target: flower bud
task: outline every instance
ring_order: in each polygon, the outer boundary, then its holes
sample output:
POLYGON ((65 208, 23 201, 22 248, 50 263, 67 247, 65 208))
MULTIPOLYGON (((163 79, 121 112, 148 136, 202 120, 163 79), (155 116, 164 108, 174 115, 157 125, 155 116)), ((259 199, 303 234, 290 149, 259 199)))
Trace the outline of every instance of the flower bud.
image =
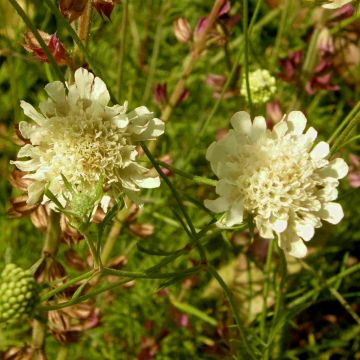
POLYGON ((145 238, 151 236, 154 232, 154 225, 150 224, 130 224, 129 226, 129 230, 134 234, 142 238, 145 238))
POLYGON ((37 297, 36 284, 34 278, 29 270, 24 270, 14 264, 7 264, 2 272, 0 276, 0 322, 5 322, 12 323, 26 317, 30 314, 37 302, 37 297))
POLYGON ((190 25, 186 18, 180 17, 173 24, 173 30, 176 37, 179 42, 181 42, 185 43, 189 41, 191 37, 191 33, 192 33, 190 25))
POLYGON ((327 53, 334 53, 334 45, 332 37, 328 28, 324 27, 325 28, 322 28, 318 36, 317 41, 316 47, 318 51, 322 54, 327 53))
POLYGON ((165 83, 163 84, 159 83, 154 87, 153 92, 153 99, 156 104, 161 108, 167 103, 167 84, 165 83))
POLYGON ((92 3, 92 4, 101 16, 106 16, 109 20, 115 5, 115 3, 118 1, 114 0, 93 0, 92 3))
MULTIPOLYGON (((62 65, 68 64, 68 56, 66 51, 62 44, 59 40, 55 34, 50 35, 42 31, 38 31, 41 37, 49 49, 55 60, 57 64, 62 65)), ((32 32, 27 32, 24 36, 24 42, 23 47, 29 52, 33 54, 38 60, 48 63, 49 61, 46 55, 41 47, 39 43, 34 36, 32 32)))
POLYGON ((82 15, 89 0, 60 0, 59 8, 63 16, 68 18, 70 22, 71 22, 75 20, 82 15))

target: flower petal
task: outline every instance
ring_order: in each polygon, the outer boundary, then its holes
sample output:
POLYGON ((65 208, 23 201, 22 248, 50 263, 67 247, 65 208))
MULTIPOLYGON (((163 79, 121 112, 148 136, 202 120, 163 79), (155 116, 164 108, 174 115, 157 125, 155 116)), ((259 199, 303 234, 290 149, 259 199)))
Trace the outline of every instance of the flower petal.
POLYGON ((341 158, 337 158, 333 160, 329 163, 330 164, 318 170, 318 172, 322 177, 326 177, 338 179, 344 178, 347 175, 349 168, 345 161, 341 158))
POLYGON ((244 210, 243 205, 239 200, 231 205, 230 209, 227 215, 226 224, 228 227, 232 227, 233 225, 242 224, 243 222, 243 214, 244 210))
POLYGON ((204 202, 205 207, 214 212, 215 213, 220 213, 228 210, 229 206, 228 202, 227 201, 224 197, 220 197, 214 200, 210 200, 206 199, 204 202))
POLYGON ((303 241, 301 239, 297 239, 297 240, 290 243, 289 248, 287 251, 288 254, 297 258, 304 258, 307 254, 307 248, 303 241))
POLYGON ((324 204, 322 209, 319 212, 319 216, 324 220, 332 224, 337 224, 341 221, 344 216, 343 210, 340 204, 332 202, 330 202, 324 204))
POLYGON ((304 114, 300 111, 293 111, 289 113, 287 117, 287 121, 289 126, 289 132, 296 134, 294 135, 298 135, 302 134, 306 126, 307 120, 304 114))
POLYGON ((329 148, 329 144, 325 142, 322 141, 317 144, 310 153, 311 158, 316 161, 324 158, 328 155, 330 150, 329 148))
POLYGON ((265 118, 261 116, 258 116, 254 118, 251 135, 251 138, 254 140, 261 136, 261 135, 265 133, 266 129, 266 123, 265 118))
POLYGON ((245 135, 250 135, 252 127, 251 117, 250 116, 247 112, 243 111, 240 111, 235 113, 232 117, 230 121, 232 126, 236 131, 241 133, 245 135))
POLYGON ((27 204, 29 205, 33 205, 39 202, 40 199, 44 191, 44 184, 41 182, 39 182, 35 181, 28 186, 28 197, 27 204))
POLYGON ((21 100, 20 105, 23 110, 25 115, 34 121, 39 125, 44 125, 46 121, 46 118, 36 110, 33 106, 28 103, 24 101, 22 101, 21 100))
POLYGON ((273 127, 272 131, 276 134, 277 138, 280 138, 285 135, 288 130, 288 126, 286 121, 280 121, 273 127))

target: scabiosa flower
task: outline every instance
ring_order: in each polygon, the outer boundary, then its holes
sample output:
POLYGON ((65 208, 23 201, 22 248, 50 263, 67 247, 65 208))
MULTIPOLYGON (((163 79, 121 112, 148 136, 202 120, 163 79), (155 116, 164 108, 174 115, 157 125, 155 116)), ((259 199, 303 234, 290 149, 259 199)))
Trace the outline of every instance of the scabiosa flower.
MULTIPOLYGON (((252 101, 255 103, 263 103, 267 102, 276 91, 276 82, 275 78, 271 75, 269 71, 265 69, 257 69, 249 74, 249 81, 252 101)), ((241 89, 241 93, 248 101, 248 97, 246 85, 245 76, 243 76, 241 89)))
POLYGON ((28 186, 28 204, 33 204, 41 200, 46 187, 57 196, 60 202, 66 206, 66 198, 71 198, 71 193, 67 188, 65 178, 76 191, 95 189, 98 183, 102 182, 109 195, 116 197, 123 192, 132 197, 141 188, 156 188, 160 183, 158 176, 149 174, 148 169, 137 163, 136 143, 139 141, 155 139, 164 132, 164 123, 158 119, 143 105, 128 113, 127 104, 108 106, 110 95, 103 81, 83 68, 79 68, 75 73, 75 83, 70 85, 56 81, 44 86, 49 98, 40 104, 40 112, 26 102, 20 102, 25 114, 35 123, 20 122, 19 129, 23 137, 30 140, 30 144, 25 144, 18 153, 20 160, 11 162, 21 170, 27 172, 26 178, 34 181, 28 186))
POLYGON ((329 152, 329 145, 324 142, 313 145, 318 133, 311 127, 304 133, 306 119, 302 112, 296 111, 290 112, 286 118, 275 125, 271 131, 267 129, 265 119, 259 115, 252 122, 248 113, 242 111, 236 113, 231 119, 232 128, 227 137, 210 145, 205 156, 210 162, 212 169, 219 179, 215 192, 220 196, 215 200, 205 200, 205 206, 216 213, 226 212, 217 224, 227 227, 243 223, 244 216, 252 216, 262 238, 272 239, 276 233, 278 237, 279 245, 286 253, 299 258, 306 255, 307 249, 303 241, 308 241, 314 236, 314 229, 322 226, 321 219, 336 225, 343 217, 343 211, 340 204, 333 202, 337 197, 338 180, 344 177, 348 171, 348 166, 342 159, 338 158, 330 161, 326 159, 329 152))

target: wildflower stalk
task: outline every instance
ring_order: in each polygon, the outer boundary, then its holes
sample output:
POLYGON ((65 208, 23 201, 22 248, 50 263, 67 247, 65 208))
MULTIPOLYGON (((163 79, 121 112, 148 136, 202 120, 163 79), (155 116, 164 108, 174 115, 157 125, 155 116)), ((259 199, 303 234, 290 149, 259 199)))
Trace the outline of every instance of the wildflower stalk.
POLYGON ((248 29, 248 33, 250 37, 251 34, 256 20, 258 15, 261 8, 261 6, 263 2, 263 0, 258 0, 256 4, 255 10, 254 10, 248 29))
POLYGON ((213 7, 207 19, 208 20, 204 30, 200 34, 198 41, 195 42, 193 50, 191 52, 189 61, 187 62, 175 87, 171 95, 168 103, 162 113, 160 118, 165 122, 169 119, 174 108, 178 102, 184 90, 187 79, 192 71, 194 66, 201 54, 205 46, 207 35, 210 30, 213 26, 216 20, 219 11, 224 2, 223 0, 215 0, 213 7))
POLYGON ((339 125, 334 132, 330 137, 327 142, 330 143, 331 143, 338 137, 340 133, 351 120, 356 114, 359 110, 360 112, 360 101, 359 101, 346 117, 339 125))
POLYGON ((114 247, 122 229, 123 223, 125 219, 129 214, 130 212, 130 208, 125 208, 120 211, 116 217, 112 227, 111 228, 106 240, 103 248, 101 254, 101 260, 104 265, 106 265, 108 261, 114 247))
POLYGON ((237 310, 237 307, 234 300, 230 290, 221 276, 211 264, 208 264, 208 269, 209 273, 213 276, 223 290, 228 300, 238 328, 240 335, 241 339, 246 350, 251 359, 257 359, 257 357, 252 346, 245 335, 246 331, 242 321, 237 310))
POLYGON ((173 166, 161 161, 157 161, 157 162, 160 166, 165 168, 176 174, 177 174, 183 177, 191 180, 195 182, 195 183, 207 185, 212 186, 216 186, 217 181, 215 180, 203 177, 190 174, 182 170, 178 169, 173 166))
POLYGON ((124 60, 125 50, 126 40, 127 36, 126 36, 128 21, 128 0, 124 0, 122 8, 123 8, 123 11, 121 23, 121 28, 120 32, 121 34, 120 38, 119 59, 118 71, 117 82, 117 98, 121 99, 121 93, 123 86, 123 76, 124 60))
MULTIPOLYGON (((47 268, 53 260, 53 257, 57 254, 60 238, 60 213, 55 212, 51 210, 49 217, 49 221, 42 251, 42 255, 46 260, 46 266, 45 271, 47 271, 47 268)), ((42 360, 42 353, 44 346, 46 328, 46 324, 43 323, 37 320, 34 320, 32 332, 32 341, 31 345, 34 350, 34 360, 42 360)))
POLYGON ((163 172, 158 164, 147 147, 144 142, 141 142, 141 146, 147 156, 153 165, 160 176, 164 181, 169 188, 171 192, 179 206, 179 208, 183 215, 190 230, 191 235, 192 235, 190 239, 198 250, 202 263, 207 263, 205 251, 200 242, 193 224, 190 217, 187 212, 179 195, 169 179, 163 172))
POLYGON ((243 17, 242 21, 243 25, 244 43, 244 64, 245 78, 247 95, 251 116, 254 116, 254 111, 252 102, 250 85, 249 78, 249 48, 248 27, 248 0, 243 0, 243 17))
POLYGON ((160 47, 162 32, 164 21, 164 14, 171 2, 167 1, 162 5, 159 16, 157 18, 157 25, 155 35, 153 48, 150 63, 149 71, 147 80, 144 91, 143 102, 147 103, 150 95, 154 77, 155 73, 158 56, 160 51, 160 47))
POLYGON ((63 74, 56 62, 48 47, 45 43, 34 24, 21 7, 16 0, 9 0, 11 4, 22 19, 31 31, 38 42, 40 46, 44 52, 50 64, 57 75, 57 76, 62 82, 66 81, 63 74))
POLYGON ((78 36, 82 43, 86 46, 90 30, 91 10, 92 9, 91 2, 92 1, 88 0, 83 13, 80 17, 78 21, 78 27, 77 32, 78 36))
MULTIPOLYGON (((272 334, 272 338, 276 340, 278 338, 273 334, 275 333, 277 324, 280 318, 280 316, 284 306, 285 290, 287 274, 287 263, 286 258, 283 251, 277 246, 280 262, 280 266, 279 270, 280 274, 280 280, 276 286, 275 284, 275 292, 276 294, 275 299, 275 303, 274 312, 272 320, 271 327, 269 334, 272 334)), ((274 353, 270 354, 275 358, 279 358, 281 351, 280 341, 275 345, 274 353)), ((271 342, 268 336, 268 341, 269 353, 271 350, 271 342)), ((281 336, 278 336, 279 340, 281 341, 281 336)), ((275 279, 276 282, 276 276, 275 279)))
POLYGON ((263 304, 261 316, 260 321, 260 335, 261 339, 265 340, 266 330, 267 305, 267 300, 269 292, 270 282, 270 273, 272 260, 272 256, 274 248, 275 242, 274 240, 270 240, 268 243, 268 248, 266 261, 264 275, 263 296, 263 304))
MULTIPOLYGON (((355 321, 359 326, 360 324, 360 317, 354 311, 344 297, 332 286, 327 284, 327 287, 330 292, 350 315, 355 321)), ((300 261, 303 267, 309 271, 316 276, 320 283, 324 283, 324 280, 321 275, 320 275, 309 265, 305 262, 304 261, 300 261)))
POLYGON ((275 41, 274 49, 272 55, 272 65, 276 64, 280 47, 283 36, 287 21, 288 17, 288 13, 290 1, 289 0, 285 0, 282 4, 281 16, 280 21, 280 25, 279 25, 275 41))

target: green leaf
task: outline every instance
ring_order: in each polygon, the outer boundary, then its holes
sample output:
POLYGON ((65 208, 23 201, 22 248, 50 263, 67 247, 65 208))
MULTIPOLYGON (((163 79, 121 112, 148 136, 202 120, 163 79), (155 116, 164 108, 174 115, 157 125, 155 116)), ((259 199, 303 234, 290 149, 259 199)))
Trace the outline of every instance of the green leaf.
POLYGON ((215 326, 217 325, 217 320, 213 318, 204 312, 187 303, 183 303, 177 301, 171 297, 170 296, 170 300, 173 306, 179 310, 190 315, 192 315, 200 319, 205 322, 209 323, 210 325, 215 326))

